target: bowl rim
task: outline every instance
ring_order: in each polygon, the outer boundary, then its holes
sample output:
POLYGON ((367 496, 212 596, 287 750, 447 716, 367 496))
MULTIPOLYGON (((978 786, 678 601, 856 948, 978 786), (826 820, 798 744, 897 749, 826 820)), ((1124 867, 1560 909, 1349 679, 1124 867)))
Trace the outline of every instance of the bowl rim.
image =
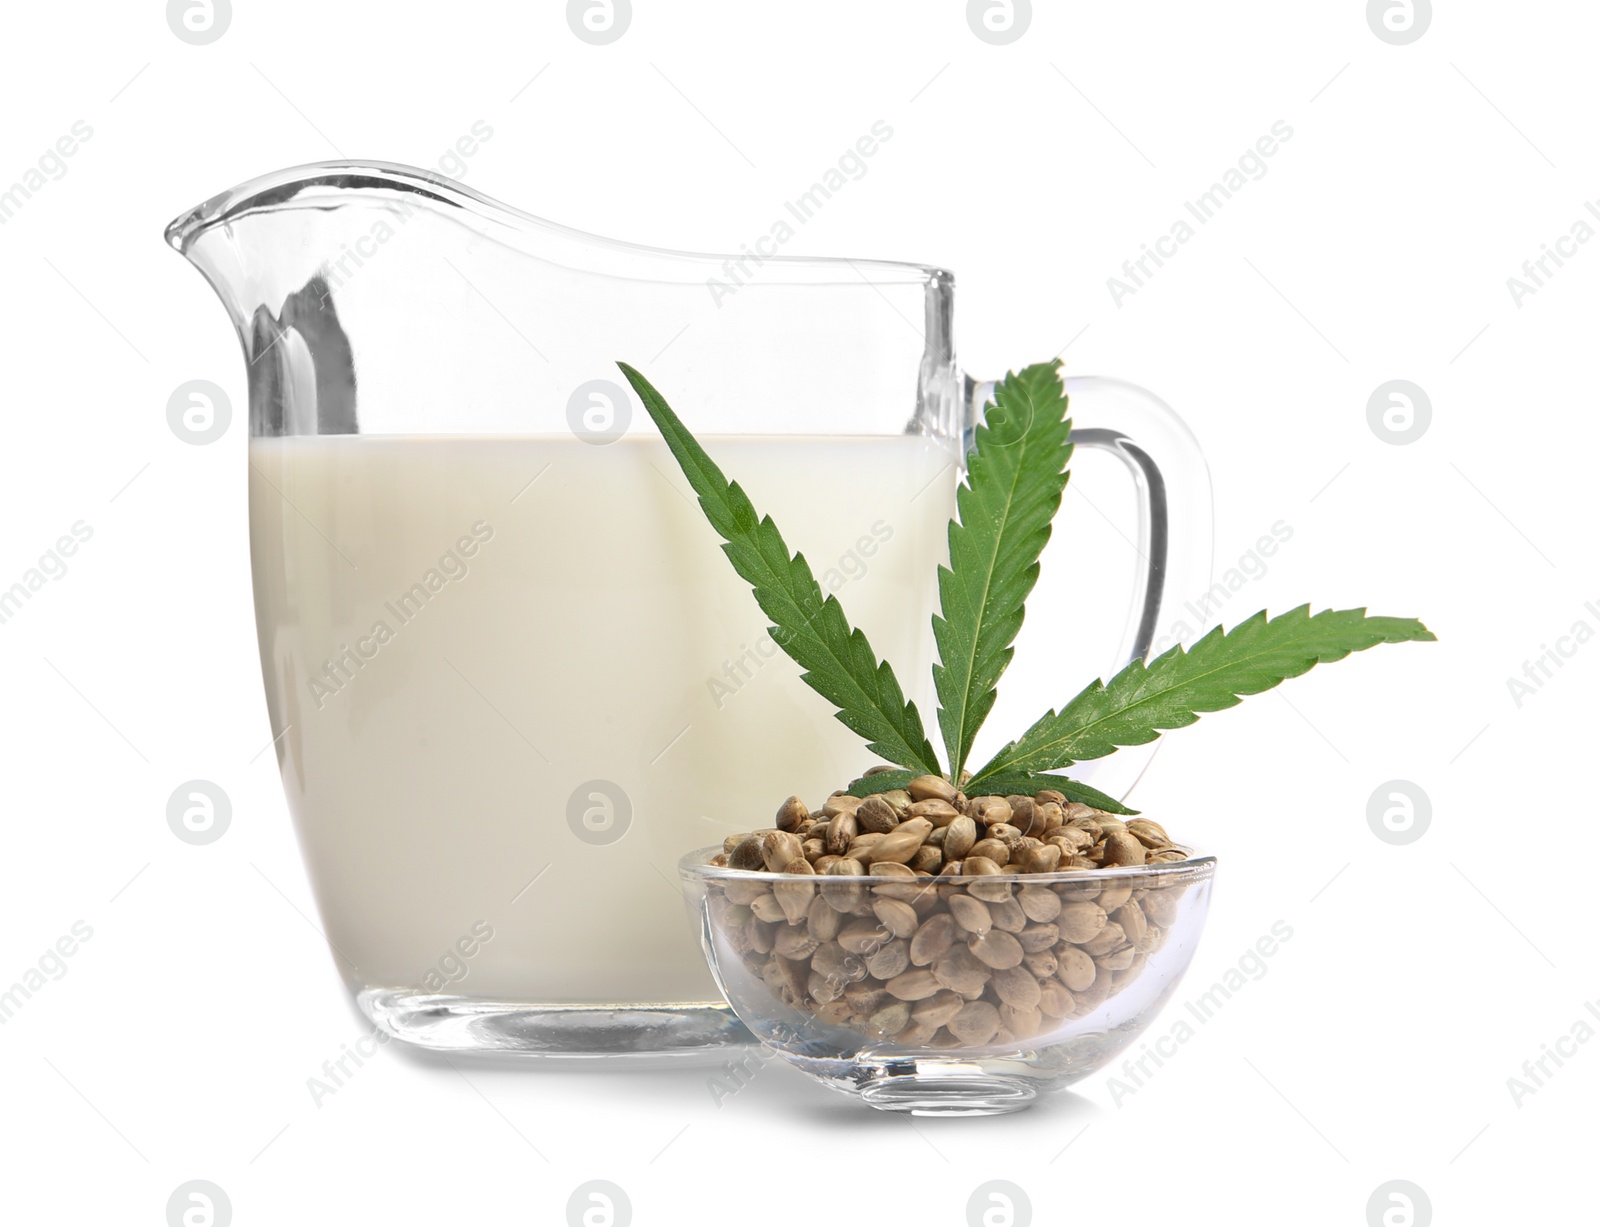
MULTIPOLYGON (((1181 861, 1142 865, 1032 873, 1005 872, 968 877, 962 876, 917 875, 919 882, 924 876, 930 884, 941 882, 965 884, 977 881, 1030 885, 1097 882, 1127 878, 1177 876, 1214 877, 1217 861, 1215 855, 1192 846, 1179 844, 1189 855, 1181 861)), ((910 880, 902 876, 868 874, 844 876, 787 874, 780 872, 746 870, 708 864, 710 857, 721 853, 722 845, 715 844, 692 850, 678 860, 679 875, 689 881, 736 880, 772 882, 816 881, 873 884, 905 884, 910 880)))

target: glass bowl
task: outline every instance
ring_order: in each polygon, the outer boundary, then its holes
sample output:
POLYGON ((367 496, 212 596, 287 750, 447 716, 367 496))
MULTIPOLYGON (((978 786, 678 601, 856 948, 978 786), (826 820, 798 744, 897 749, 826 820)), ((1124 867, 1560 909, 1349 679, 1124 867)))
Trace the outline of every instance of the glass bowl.
POLYGON ((810 876, 736 870, 707 863, 719 846, 688 853, 678 864, 704 951, 727 1002, 755 1037, 826 1086, 880 1109, 924 1115, 979 1115, 1015 1111, 1104 1067, 1148 1026, 1176 987, 1193 957, 1207 913, 1216 859, 1185 848, 1186 860, 1143 866, 975 877, 912 875, 810 876))

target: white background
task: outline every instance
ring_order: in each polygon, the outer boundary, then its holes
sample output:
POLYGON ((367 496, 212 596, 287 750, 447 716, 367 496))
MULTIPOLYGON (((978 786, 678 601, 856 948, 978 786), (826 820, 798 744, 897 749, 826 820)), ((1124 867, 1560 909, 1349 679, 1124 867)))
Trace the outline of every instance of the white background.
MULTIPOLYGON (((1600 244, 1589 244, 1519 306, 1506 285, 1600 195, 1593 117, 1594 5, 1452 3, 1407 47, 1376 38, 1358 1, 1039 5, 1025 36, 1005 47, 980 41, 956 0, 699 5, 640 0, 625 36, 598 48, 572 35, 560 4, 237 3, 223 38, 194 47, 172 35, 159 2, 8 6, 0 84, 0 186, 22 176, 79 119, 94 135, 0 230, 0 330, 10 391, 0 471, 0 580, 8 586, 79 519, 94 536, 0 633, 6 817, 0 982, 17 978, 80 919, 94 935, 0 1031, 0 1170, 10 1222, 161 1223, 171 1190, 196 1177, 225 1188, 237 1223, 564 1222, 568 1194, 591 1177, 621 1185, 640 1224, 738 1215, 773 1224, 895 1216, 958 1225, 979 1182, 1014 1181, 1043 1220, 1365 1224, 1370 1193, 1391 1178, 1419 1184, 1440 1224, 1553 1217, 1590 1166, 1600 1044, 1585 1045, 1518 1106, 1506 1084, 1600 999, 1591 886, 1566 865, 1592 851, 1595 647, 1585 646, 1519 708, 1506 682, 1600 601, 1591 537, 1595 443, 1592 347, 1600 244), (719 251, 749 241, 880 118, 896 135, 787 251, 922 260, 957 271, 960 355, 980 378, 1063 350, 1071 372, 1120 375, 1155 389, 1193 425, 1213 468, 1219 571, 1281 519, 1295 535, 1225 617, 1310 602, 1424 617, 1441 642, 1372 651, 1173 735, 1136 796, 1143 809, 1222 858, 1213 912, 1199 956, 1155 1035, 1280 919, 1294 935, 1235 999, 1131 1095, 1099 1076, 1014 1118, 919 1122, 865 1111, 773 1066, 719 1107, 704 1073, 459 1069, 389 1046, 319 1108, 305 1081, 363 1032, 324 951, 275 772, 251 626, 241 419, 213 446, 187 446, 166 426, 166 398, 187 379, 212 379, 244 405, 244 369, 224 314, 198 276, 160 242, 164 223, 202 198, 269 169, 344 155, 433 165, 476 120, 492 126, 464 182, 539 215, 638 243, 719 251), (1254 180, 1138 293, 1116 305, 1105 283, 1280 119, 1295 133, 1254 180), (194 776, 217 781, 233 799, 233 826, 217 844, 191 848, 167 830, 166 797, 194 776), (1397 377, 1425 388, 1434 414, 1423 438, 1395 447, 1368 428, 1368 395, 1397 377), (1391 847, 1368 829, 1368 797, 1397 777, 1431 798, 1432 827, 1412 845, 1391 847)), ((1030 623, 1030 667, 1048 676, 1051 636, 1030 623)))

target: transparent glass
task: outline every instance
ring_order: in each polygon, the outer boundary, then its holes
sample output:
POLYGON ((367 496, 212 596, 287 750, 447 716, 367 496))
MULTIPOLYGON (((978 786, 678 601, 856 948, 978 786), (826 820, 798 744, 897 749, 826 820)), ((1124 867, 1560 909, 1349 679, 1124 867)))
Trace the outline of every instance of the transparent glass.
POLYGON ((1137 1038, 1170 997, 1193 957, 1208 910, 1215 860, 1205 856, 1141 867, 976 877, 789 875, 713 867, 707 863, 718 847, 685 856, 681 864, 705 954, 728 1001, 755 1036, 822 1084, 881 1109, 924 1115, 979 1115, 1015 1111, 1102 1068, 1137 1038))
MULTIPOLYGON (((684 851, 769 813, 778 795, 825 795, 873 761, 778 652, 747 589, 728 568, 667 451, 613 363, 642 368, 844 603, 932 721, 930 615, 963 456, 985 388, 956 367, 950 274, 934 267, 865 261, 687 255, 602 240, 517 212, 434 174, 398 165, 329 163, 278 171, 215 197, 170 224, 166 238, 204 273, 233 318, 248 368, 250 529, 258 640, 276 756, 332 954, 363 1011, 394 1036, 429 1047, 572 1055, 696 1055, 747 1040, 681 923, 673 867, 684 851)), ((1119 657, 1142 656, 1177 595, 1203 591, 1210 567, 1210 488, 1194 440, 1164 405, 1129 385, 1069 379, 1079 442, 1124 459, 1140 492, 1142 574, 1119 657)), ((1118 755, 1124 776, 1096 781, 1122 793, 1149 754, 1118 755)))

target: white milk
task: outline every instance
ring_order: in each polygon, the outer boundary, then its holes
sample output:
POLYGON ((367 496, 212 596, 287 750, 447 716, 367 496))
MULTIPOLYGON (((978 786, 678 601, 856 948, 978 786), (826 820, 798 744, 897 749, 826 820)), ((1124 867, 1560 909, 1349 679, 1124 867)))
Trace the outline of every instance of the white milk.
MULTIPOLYGON (((682 853, 770 821, 790 792, 814 804, 874 760, 772 643, 748 585, 733 572, 664 443, 651 436, 597 446, 572 438, 322 436, 251 441, 251 528, 258 628, 269 709, 285 786, 329 940, 352 985, 537 1003, 709 1001, 719 998, 686 918, 675 866, 682 853)), ((896 671, 935 740, 929 623, 955 490, 954 450, 921 437, 741 437, 705 439, 706 449, 780 527, 896 671)))

